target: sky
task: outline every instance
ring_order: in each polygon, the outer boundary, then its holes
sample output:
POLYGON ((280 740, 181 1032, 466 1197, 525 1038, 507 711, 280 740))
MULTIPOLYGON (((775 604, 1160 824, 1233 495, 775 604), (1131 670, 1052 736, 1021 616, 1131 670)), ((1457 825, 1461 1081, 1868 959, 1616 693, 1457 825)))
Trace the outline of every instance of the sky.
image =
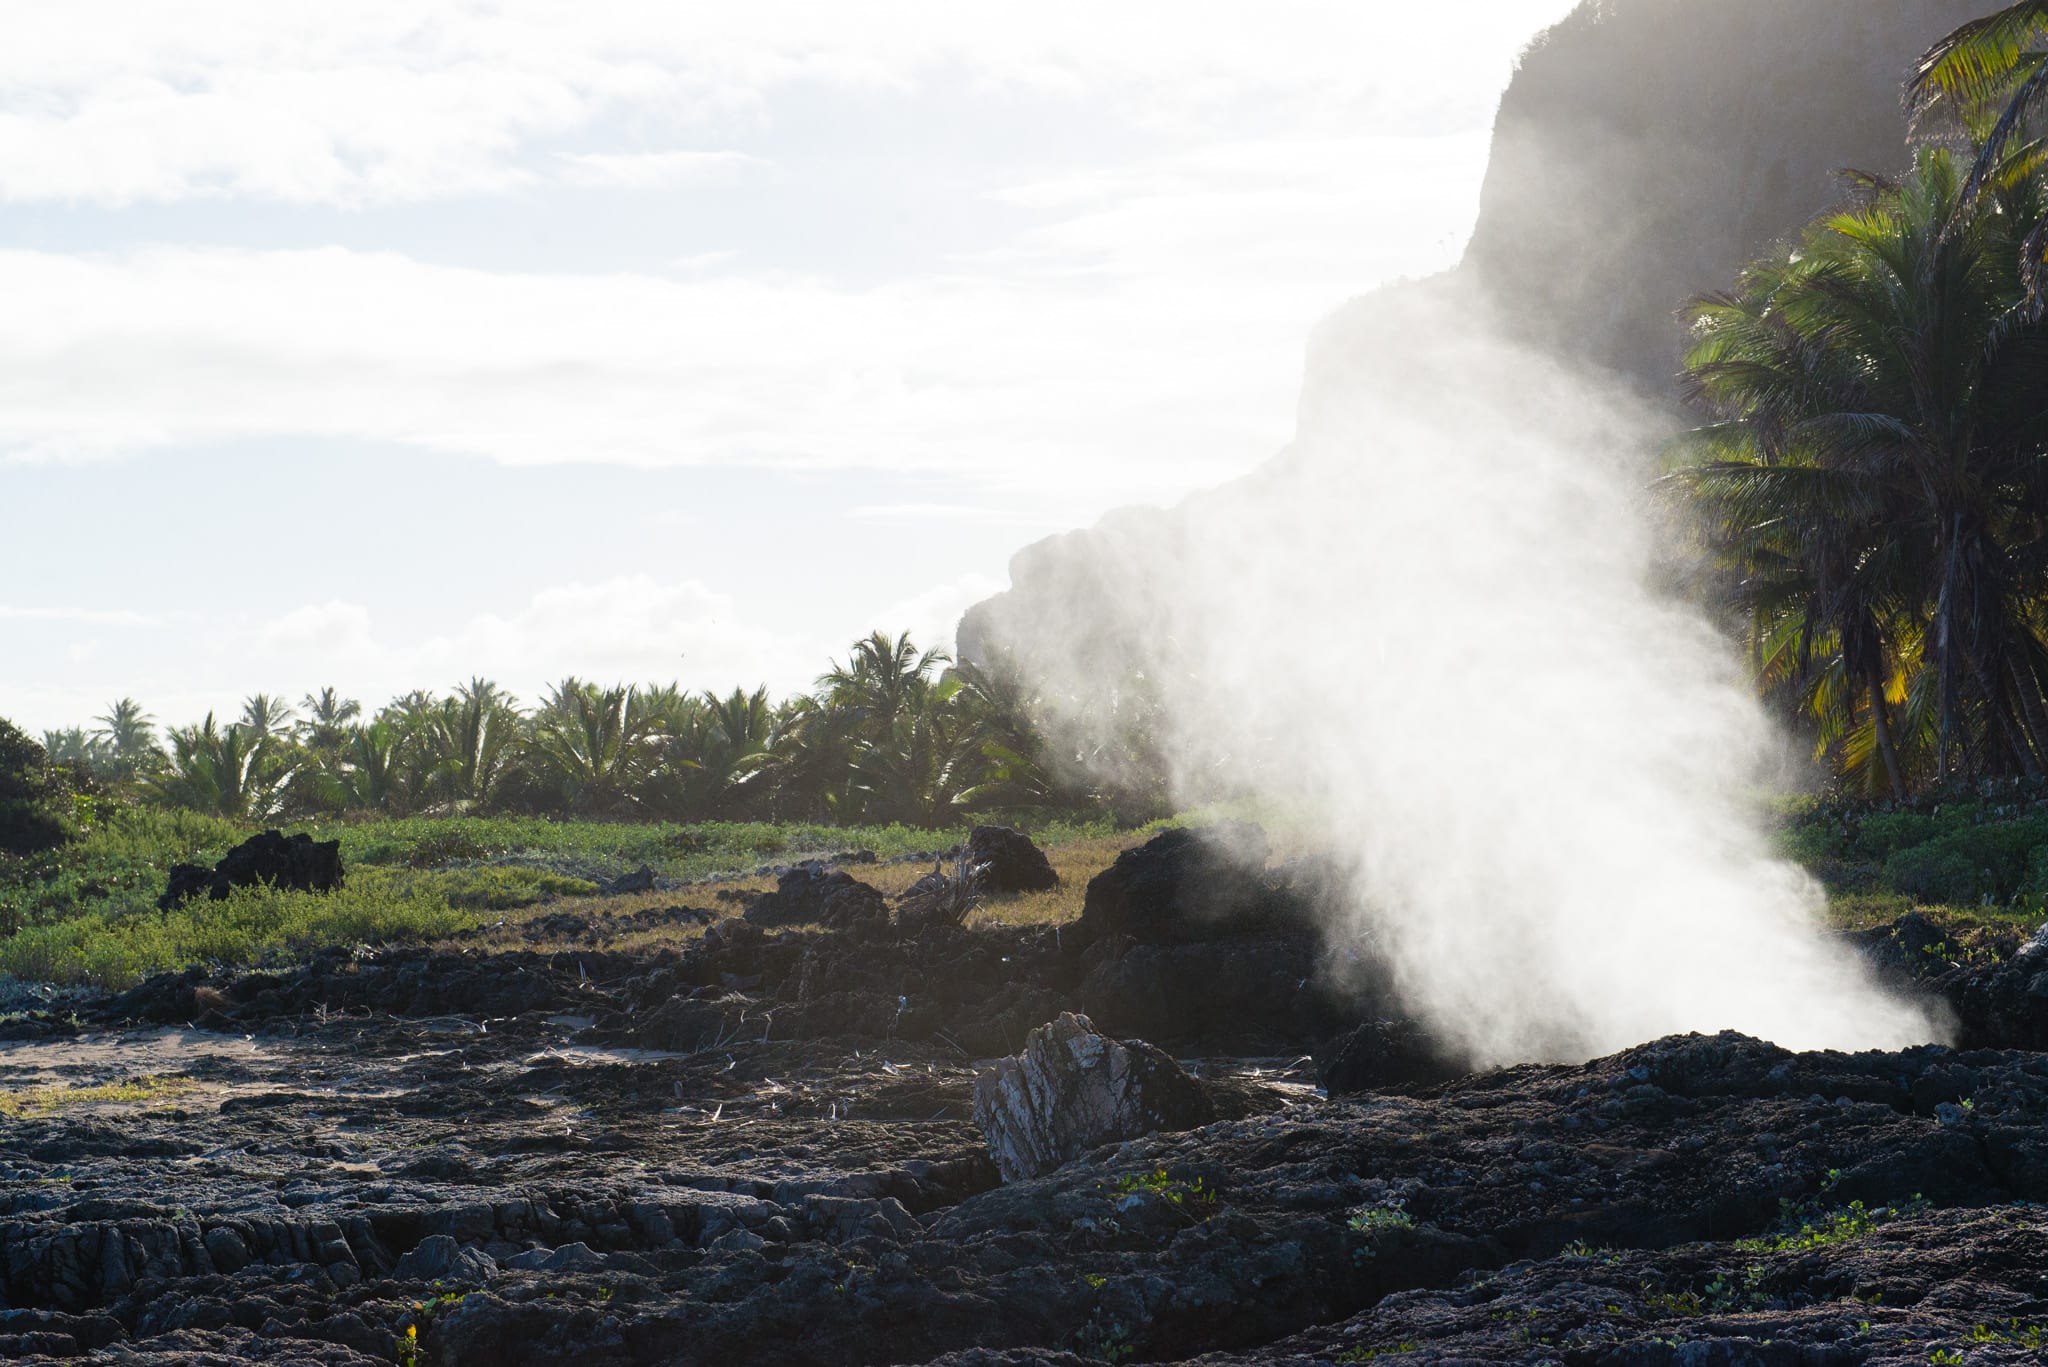
POLYGON ((369 704, 486 675, 530 701, 561 676, 790 692, 875 627, 945 648, 962 609, 1004 586, 1014 550, 1129 503, 1165 504, 1252 468, 1288 441, 1309 331, 1346 298, 1454 263, 1474 221, 1491 117, 1518 53, 1571 0, 1475 0, 1453 34, 1412 3, 1063 3, 492 3, 76 0, 15 16, 0 58, 0 713, 33 732, 83 723, 126 695, 169 724, 330 685, 369 704))

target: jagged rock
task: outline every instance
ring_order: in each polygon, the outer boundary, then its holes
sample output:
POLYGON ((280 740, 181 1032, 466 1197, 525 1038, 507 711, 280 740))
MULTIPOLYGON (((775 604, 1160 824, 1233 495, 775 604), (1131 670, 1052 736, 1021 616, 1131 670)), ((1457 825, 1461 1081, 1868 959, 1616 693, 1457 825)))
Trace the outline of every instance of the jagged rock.
POLYGON ((574 1242, 555 1249, 537 1248, 506 1259, 505 1266, 510 1269, 563 1273, 601 1271, 605 1265, 603 1257, 581 1242, 574 1242))
POLYGON ((166 891, 158 901, 158 909, 169 911, 202 891, 214 900, 225 900, 234 888, 268 884, 291 890, 326 893, 343 886, 344 876, 339 840, 320 842, 303 832, 288 837, 276 830, 266 830, 230 850, 214 867, 177 863, 169 871, 166 891))
POLYGON ((1330 1041, 1316 1056, 1319 1081, 1332 1097, 1398 1086, 1439 1082, 1466 1071, 1432 1036, 1408 1021, 1374 1019, 1330 1041))
POLYGON ((968 863, 977 869, 977 880, 982 890, 991 893, 1009 893, 1047 890, 1058 886, 1059 879, 1046 856, 1024 832, 1010 827, 994 825, 979 825, 970 832, 966 846, 968 863))
POLYGON ((398 1261, 392 1276, 402 1280, 445 1281, 467 1284, 481 1283, 498 1270, 495 1260, 479 1249, 462 1246, 452 1235, 434 1234, 424 1239, 398 1261))
POLYGON ((744 913, 745 919, 756 926, 771 928, 814 922, 831 929, 848 930, 884 924, 888 918, 887 900, 880 891, 842 871, 829 870, 822 862, 803 862, 780 874, 776 891, 757 898, 744 913))
POLYGON ((1017 1181, 1039 1176, 1101 1145, 1155 1133, 1191 1129, 1213 1119, 1213 1110, 1201 1087, 1170 1056, 1142 1040, 1119 1041, 1100 1035, 1086 1017, 1063 1012, 1057 1019, 1032 1031, 1021 1054, 1001 1060, 975 1077, 974 1117, 1005 1180, 1017 1181))

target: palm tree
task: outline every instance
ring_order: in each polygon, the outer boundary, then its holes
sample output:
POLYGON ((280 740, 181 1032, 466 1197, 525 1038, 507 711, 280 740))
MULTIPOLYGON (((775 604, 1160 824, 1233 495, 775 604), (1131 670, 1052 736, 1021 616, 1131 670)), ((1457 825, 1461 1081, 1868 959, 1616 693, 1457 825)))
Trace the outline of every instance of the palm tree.
POLYGON ((1851 748, 1880 755, 1895 792, 1905 788, 1904 762, 1887 707, 1903 702, 1932 723, 1933 771, 2040 772, 2048 750, 2048 654, 2031 612, 2048 569, 2048 410, 2036 379, 2048 361, 2048 336, 2023 316, 2015 236, 2032 231, 2036 206, 2013 186, 1973 209, 1964 202, 1964 179, 1947 149, 1923 149, 1902 181, 1863 176, 1864 201, 1813 224, 1789 258, 1752 267, 1732 293, 1699 301, 1686 373, 1693 397, 1721 420, 1695 436, 1709 457, 1677 477, 1700 495, 1720 550, 1742 573, 1740 601, 1750 614, 1766 675, 1800 679, 1822 721, 1822 739, 1868 728, 1851 748), (1868 720, 1849 727, 1841 710, 1847 698, 1867 699, 1868 720))
POLYGON ((420 736, 430 756, 434 786, 455 804, 484 803, 512 757, 521 726, 515 699, 490 680, 475 676, 450 697, 420 713, 420 736))
MULTIPOLYGON (((1984 189, 2010 178, 2015 168, 2038 169, 2045 153, 2039 140, 2027 142, 2048 106, 2048 0, 2023 0, 1956 28, 1923 54, 1908 85, 1908 99, 1920 117, 1945 117, 1968 134, 1976 156, 1959 204, 1967 209, 1984 189)), ((2048 302, 2048 220, 2041 220, 2018 243, 2029 309, 2037 315, 2048 302)))
POLYGON ((985 664, 961 661, 952 672, 962 685, 957 704, 965 714, 980 758, 980 772, 974 785, 961 793, 960 801, 976 808, 1020 808, 1058 805, 1064 795, 1050 768, 1044 736, 1031 717, 1034 702, 1023 682, 1022 673, 1008 660, 998 657, 985 664))
POLYGON ((89 775, 98 775, 104 771, 109 761, 105 747, 96 735, 89 734, 80 728, 74 727, 60 730, 42 732, 41 746, 51 764, 89 775))
POLYGON ((333 687, 323 687, 318 693, 305 695, 300 702, 306 713, 298 728, 299 739, 308 749, 324 756, 331 756, 339 752, 349 741, 353 724, 360 718, 362 710, 359 700, 342 698, 333 687))
POLYGON ((530 755, 556 784, 570 807, 599 812, 614 812, 630 807, 639 797, 638 787, 651 769, 656 752, 653 727, 636 703, 636 690, 624 684, 605 689, 570 677, 558 684, 545 699, 528 744, 530 755))
POLYGON ((714 820, 732 816, 766 786, 756 782, 776 733, 776 712, 763 685, 750 692, 737 688, 725 698, 709 692, 681 697, 667 704, 660 693, 650 694, 649 715, 657 719, 665 738, 657 785, 658 799, 683 820, 714 820))
POLYGON ((171 757, 165 769, 147 782, 150 792, 161 802, 235 819, 263 819, 275 810, 282 787, 292 774, 292 764, 279 755, 271 742, 240 722, 219 729, 211 712, 200 725, 171 730, 171 757))
POLYGON ((92 719, 100 725, 92 734, 107 758, 109 777, 131 780, 162 762, 163 752, 155 733, 154 720, 134 699, 124 697, 111 705, 107 713, 92 719))
POLYGON ((240 725, 247 729, 259 742, 289 737, 295 713, 280 698, 260 692, 245 700, 240 725))
POLYGON ((923 685, 935 668, 950 661, 944 653, 934 650, 918 652, 906 632, 893 639, 877 630, 854 644, 845 663, 836 663, 818 681, 819 690, 835 705, 855 712, 872 734, 885 734, 911 701, 914 690, 923 685))
POLYGON ((337 806, 345 810, 373 810, 396 816, 408 814, 415 807, 416 791, 408 782, 402 754, 405 739, 403 732, 390 721, 377 720, 351 728, 333 771, 333 790, 337 806))

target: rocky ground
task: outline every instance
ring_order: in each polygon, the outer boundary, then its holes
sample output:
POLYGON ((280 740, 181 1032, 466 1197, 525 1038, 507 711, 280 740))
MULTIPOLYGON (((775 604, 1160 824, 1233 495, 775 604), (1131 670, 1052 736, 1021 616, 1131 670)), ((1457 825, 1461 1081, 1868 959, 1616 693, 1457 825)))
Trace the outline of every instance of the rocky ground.
POLYGON ((1306 926, 1306 872, 1232 882, 1182 849, 1135 861, 1074 926, 975 930, 858 919, 845 931, 721 920, 685 949, 522 952, 403 949, 324 957, 286 973, 159 978, 126 995, 13 1016, 0 1052, 0 1357, 160 1363, 686 1363, 1471 1362, 1681 1366, 2048 1361, 2048 1054, 2048 956, 1954 966, 1905 923, 1864 948, 1955 1005, 1965 1046, 1867 1055, 1793 1054, 1738 1036, 1671 1038, 1588 1064, 1465 1075, 1373 1010, 1371 964, 1342 963, 1343 994, 1306 926), (1038 1178, 1004 1183, 972 1118, 976 1070, 1066 1009, 1166 1047, 1201 1081, 1212 1123, 1106 1146, 1038 1178))

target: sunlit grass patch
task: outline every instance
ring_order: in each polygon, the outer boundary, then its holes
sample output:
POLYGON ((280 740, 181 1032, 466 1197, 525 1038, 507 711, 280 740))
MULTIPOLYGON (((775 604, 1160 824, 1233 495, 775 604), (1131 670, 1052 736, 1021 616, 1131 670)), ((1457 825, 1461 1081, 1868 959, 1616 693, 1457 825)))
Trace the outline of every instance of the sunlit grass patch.
POLYGON ((0 1118, 27 1119, 43 1117, 77 1106, 92 1104, 148 1104, 166 1100, 191 1092, 198 1084, 189 1078, 166 1076, 146 1076, 122 1081, 70 1086, 46 1085, 0 1093, 0 1118))
POLYGON ((0 942, 0 972, 27 980, 124 988, 153 973, 201 963, 245 967, 276 951, 301 953, 328 946, 443 937, 475 923, 480 913, 451 906, 444 889, 417 875, 370 869, 350 874, 346 887, 326 894, 285 891, 266 886, 238 890, 222 902, 198 897, 169 912, 148 910, 125 914, 103 910, 24 930, 0 942))

